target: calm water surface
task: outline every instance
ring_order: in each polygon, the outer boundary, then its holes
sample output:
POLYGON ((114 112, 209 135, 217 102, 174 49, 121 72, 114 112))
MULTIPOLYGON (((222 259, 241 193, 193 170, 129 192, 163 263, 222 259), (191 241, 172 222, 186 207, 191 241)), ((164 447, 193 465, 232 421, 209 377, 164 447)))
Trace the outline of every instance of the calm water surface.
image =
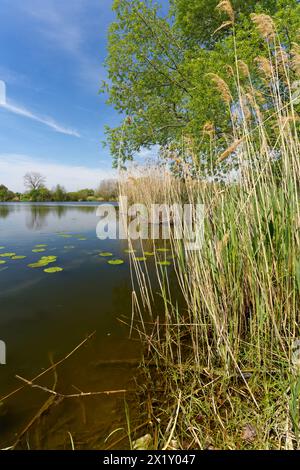
MULTIPOLYGON (((112 390, 134 387, 132 362, 140 357, 140 346, 138 341, 128 337, 128 328, 117 319, 129 320, 131 315, 131 284, 128 255, 124 252, 128 243, 116 240, 100 241, 96 235, 96 226, 99 220, 96 215, 96 205, 72 204, 12 204, 0 204, 0 248, 0 253, 11 252, 27 257, 20 260, 0 257, 7 262, 0 265, 0 339, 6 342, 7 350, 7 365, 0 365, 0 397, 4 396, 22 384, 14 375, 31 378, 68 353, 90 333, 96 331, 95 336, 62 365, 57 370, 58 377, 57 390, 64 393, 75 393, 79 390, 85 391, 112 390), (61 266, 64 271, 54 274, 46 274, 42 268, 31 269, 28 264, 35 262, 45 255, 57 255, 57 262, 48 266, 61 266), (119 266, 108 265, 107 258, 98 257, 100 251, 110 251, 114 257, 124 259, 125 263, 119 266), (32 252, 36 245, 45 244, 45 252, 37 253, 32 252)), ((117 395, 77 399, 69 399, 51 407, 25 435, 18 448, 70 448, 70 432, 77 448, 105 448, 104 438, 113 430, 124 425, 124 396, 117 395)), ((49 397, 47 393, 27 387, 0 405, 0 448, 11 445, 49 397)), ((53 385, 55 378, 52 372, 40 380, 40 384, 53 385)))

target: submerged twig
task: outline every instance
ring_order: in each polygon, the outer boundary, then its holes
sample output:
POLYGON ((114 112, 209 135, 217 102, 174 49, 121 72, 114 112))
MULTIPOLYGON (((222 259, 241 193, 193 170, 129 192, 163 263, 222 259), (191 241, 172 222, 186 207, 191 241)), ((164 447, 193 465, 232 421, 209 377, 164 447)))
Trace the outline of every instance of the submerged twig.
MULTIPOLYGON (((69 358, 72 355, 82 346, 90 339, 93 337, 96 332, 97 331, 95 331, 90 334, 70 352, 63 358, 57 362, 53 364, 48 368, 30 380, 33 382, 47 373, 54 369, 59 365, 69 358)), ((15 394, 23 389, 24 389, 25 385, 24 385, 20 387, 11 392, 5 396, 0 398, 0 402, 2 402, 15 394)))
POLYGON ((120 390, 96 391, 94 392, 83 392, 71 394, 63 394, 55 391, 55 390, 36 384, 31 381, 24 378, 16 374, 16 378, 22 381, 33 388, 36 388, 43 391, 48 393, 56 397, 63 398, 75 398, 91 396, 100 395, 108 395, 112 394, 125 393, 131 391, 129 390, 122 389, 120 390))

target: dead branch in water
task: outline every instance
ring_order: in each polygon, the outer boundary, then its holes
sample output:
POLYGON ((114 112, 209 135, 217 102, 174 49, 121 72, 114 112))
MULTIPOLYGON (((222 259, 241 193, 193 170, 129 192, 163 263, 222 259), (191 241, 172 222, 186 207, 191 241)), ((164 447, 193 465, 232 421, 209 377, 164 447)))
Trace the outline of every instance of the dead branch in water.
MULTIPOLYGON (((40 408, 37 413, 33 416, 29 422, 25 427, 18 435, 16 440, 13 445, 8 448, 7 450, 11 450, 15 449, 15 448, 20 441, 22 437, 26 434, 35 422, 39 420, 42 416, 44 414, 53 406, 51 405, 57 405, 64 399, 61 397, 50 396, 46 401, 40 408)), ((56 370, 55 365, 51 359, 51 364, 53 368, 54 379, 53 388, 55 390, 57 383, 58 378, 56 370)))
POLYGON ((128 390, 124 389, 118 390, 98 391, 92 392, 83 392, 71 394, 63 394, 56 391, 47 387, 42 386, 34 383, 33 382, 22 377, 16 374, 16 378, 24 382, 25 384, 30 386, 30 387, 38 389, 48 393, 56 397, 61 398, 75 398, 91 396, 100 395, 108 395, 121 393, 132 392, 135 390, 128 390))
MULTIPOLYGON (((90 334, 70 352, 67 355, 57 362, 53 364, 48 368, 30 380, 31 383, 38 379, 47 373, 54 369, 66 360, 71 356, 82 346, 90 339, 93 337, 96 332, 97 331, 95 331, 90 334)), ((26 385, 24 385, 20 387, 11 392, 7 395, 3 397, 0 398, 0 402, 2 402, 15 394, 25 388, 26 385)))

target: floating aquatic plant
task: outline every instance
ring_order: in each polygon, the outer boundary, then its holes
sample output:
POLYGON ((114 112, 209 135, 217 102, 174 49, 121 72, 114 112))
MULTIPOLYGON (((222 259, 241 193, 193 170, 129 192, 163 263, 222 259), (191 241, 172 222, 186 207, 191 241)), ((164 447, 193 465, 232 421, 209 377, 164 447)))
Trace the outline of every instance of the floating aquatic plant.
POLYGON ((37 249, 33 249, 32 252, 35 253, 45 252, 46 250, 43 248, 35 248, 37 249))
POLYGON ((59 267, 53 267, 45 269, 44 268, 44 272, 49 273, 54 273, 63 271, 63 268, 59 267))
POLYGON ((8 252, 6 253, 2 253, 1 252, 0 257, 11 257, 16 255, 16 253, 12 253, 8 252))
POLYGON ((171 250, 167 248, 159 248, 158 247, 157 252, 164 252, 162 253, 168 252, 171 250))
POLYGON ((171 264, 171 262, 169 261, 164 260, 166 261, 159 261, 158 264, 162 266, 170 266, 171 264))
POLYGON ((119 265, 124 264, 124 260, 118 259, 114 259, 116 260, 110 260, 109 259, 108 264, 113 265, 119 265))
POLYGON ((28 264, 28 267, 33 268, 47 267, 50 263, 56 262, 57 258, 56 256, 43 256, 40 260, 34 263, 28 264))
POLYGON ((28 267, 33 268, 38 268, 47 266, 49 263, 45 261, 46 262, 39 261, 35 263, 31 263, 27 265, 28 267))
POLYGON ((136 259, 135 257, 136 261, 140 262, 145 261, 148 259, 145 257, 136 257, 136 259))
POLYGON ((113 253, 109 252, 103 252, 99 253, 99 256, 102 257, 109 257, 113 256, 113 253))
POLYGON ((136 253, 136 250, 132 249, 133 250, 127 249, 123 251, 126 252, 124 253, 131 254, 136 253))
POLYGON ((84 237, 79 237, 81 238, 76 238, 80 241, 84 241, 88 239, 84 237))
POLYGON ((154 252, 149 252, 145 251, 144 254, 146 256, 154 256, 154 252))
POLYGON ((41 261, 43 261, 52 262, 57 260, 57 256, 42 256, 40 260, 41 261))
POLYGON ((4 260, 0 260, 0 265, 5 264, 7 262, 4 260))
POLYGON ((43 248, 49 246, 46 244, 38 244, 34 246, 37 248, 43 248))
POLYGON ((68 234, 60 233, 59 235, 64 238, 72 238, 72 235, 68 234))
POLYGON ((6 247, 4 246, 0 246, 0 249, 4 249, 6 247))
POLYGON ((24 259, 27 257, 24 255, 17 255, 10 258, 13 260, 19 260, 24 259))

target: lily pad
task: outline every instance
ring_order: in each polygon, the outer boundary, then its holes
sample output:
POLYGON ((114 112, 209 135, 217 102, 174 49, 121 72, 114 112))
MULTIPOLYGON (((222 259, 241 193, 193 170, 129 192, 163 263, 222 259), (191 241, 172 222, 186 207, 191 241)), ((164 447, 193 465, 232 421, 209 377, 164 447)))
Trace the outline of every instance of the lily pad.
POLYGON ((4 249, 6 247, 4 246, 0 246, 0 249, 4 249))
POLYGON ((34 263, 28 264, 28 267, 32 268, 36 268, 45 267, 49 265, 49 264, 57 261, 57 256, 43 256, 40 260, 34 263))
POLYGON ((72 235, 68 234, 59 234, 61 237, 66 238, 72 238, 72 235))
POLYGON ((4 260, 0 260, 0 265, 5 264, 7 262, 4 260))
POLYGON ((37 248, 43 248, 49 246, 46 244, 38 244, 34 246, 37 248))
POLYGON ((63 268, 59 267, 53 267, 45 269, 44 268, 44 272, 49 273, 54 273, 63 271, 63 268))
POLYGON ((160 252, 165 253, 170 251, 170 249, 166 248, 159 248, 158 247, 157 252, 160 252))
POLYGON ((113 256, 113 253, 109 252, 103 252, 99 253, 99 256, 102 257, 109 257, 113 256))
POLYGON ((45 252, 46 250, 43 248, 35 248, 37 249, 33 249, 32 252, 35 253, 45 252))
POLYGON ((154 256, 154 252, 149 252, 145 251, 144 254, 144 255, 148 257, 149 256, 154 256))
POLYGON ((116 260, 110 260, 109 259, 108 264, 113 265, 119 265, 124 264, 124 260, 118 259, 114 259, 116 260))
POLYGON ((84 237, 78 237, 77 239, 80 241, 84 241, 88 239, 84 237))
POLYGON ((17 255, 10 258, 13 260, 19 260, 24 259, 27 257, 24 255, 17 255))
POLYGON ((8 253, 2 253, 1 252, 0 257, 8 257, 8 258, 12 257, 16 255, 16 253, 12 253, 6 252, 8 253))
POLYGON ((39 261, 35 263, 31 263, 27 265, 28 267, 33 268, 38 268, 47 266, 49 263, 47 261, 41 262, 43 261, 39 261))
POLYGON ((124 253, 131 254, 136 253, 136 250, 132 249, 133 250, 127 249, 123 251, 126 252, 124 253))
POLYGON ((169 261, 164 260, 166 261, 159 261, 158 264, 162 266, 170 266, 171 264, 171 262, 169 261))
POLYGON ((55 255, 51 256, 42 256, 40 260, 41 261, 43 261, 52 262, 57 260, 57 256, 53 256, 55 255))
POLYGON ((145 261, 148 259, 145 257, 136 257, 136 259, 135 257, 136 261, 141 262, 145 261))

